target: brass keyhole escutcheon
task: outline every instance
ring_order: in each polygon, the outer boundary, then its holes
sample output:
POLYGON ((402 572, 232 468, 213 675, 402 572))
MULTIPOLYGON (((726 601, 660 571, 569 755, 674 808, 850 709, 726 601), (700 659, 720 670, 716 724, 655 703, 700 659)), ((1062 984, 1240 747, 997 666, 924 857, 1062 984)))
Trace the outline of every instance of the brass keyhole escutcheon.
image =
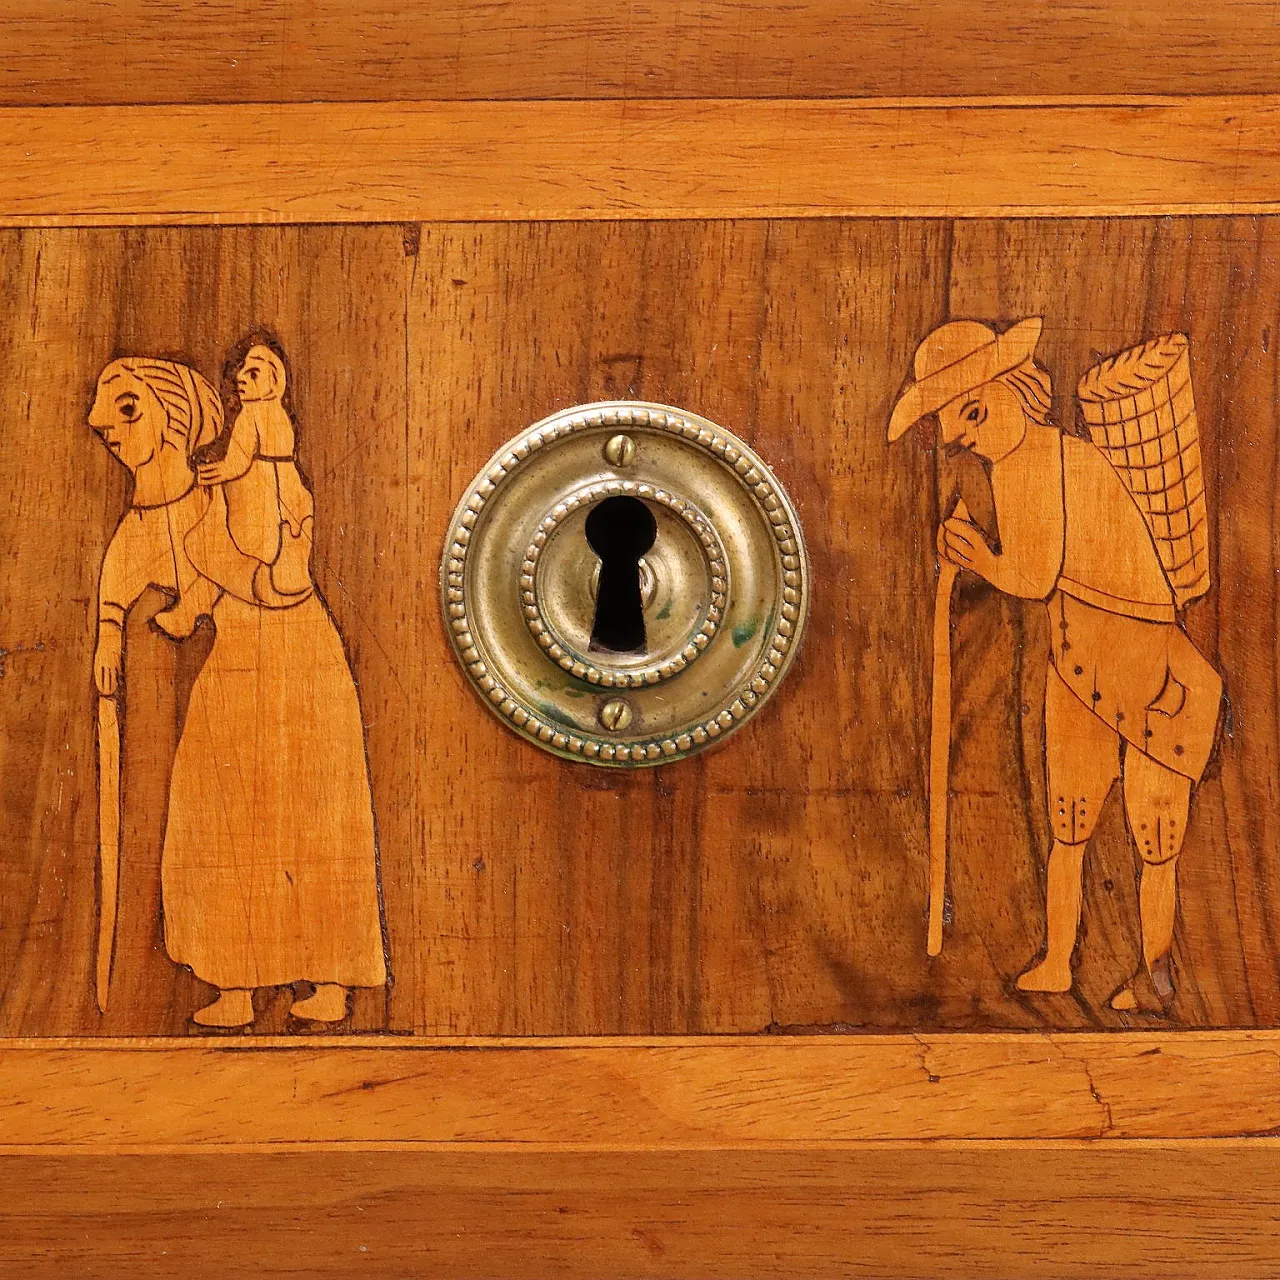
POLYGON ((699 416, 666 406, 631 402, 609 402, 565 410, 536 424, 504 446, 475 479, 457 508, 441 564, 442 601, 452 644, 473 685, 503 722, 536 744, 568 758, 609 765, 648 765, 680 758, 718 741, 756 713, 777 687, 794 658, 808 610, 808 571, 799 524, 786 493, 761 459, 736 436, 699 416))

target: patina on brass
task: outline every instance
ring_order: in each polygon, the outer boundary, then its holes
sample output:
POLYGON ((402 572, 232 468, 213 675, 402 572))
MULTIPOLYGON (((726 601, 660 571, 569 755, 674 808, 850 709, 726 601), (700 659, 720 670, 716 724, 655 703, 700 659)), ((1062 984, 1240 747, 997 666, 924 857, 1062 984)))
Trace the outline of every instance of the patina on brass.
POLYGON ((442 601, 452 644, 475 688, 508 726, 555 754, 599 764, 635 766, 675 760, 716 742, 758 711, 785 675, 798 646, 808 610, 808 569, 801 534, 791 502, 765 463, 736 436, 697 415, 654 403, 606 402, 565 410, 534 425, 503 447, 471 484, 455 512, 441 566, 442 601), (624 653, 602 647, 592 640, 603 564, 587 537, 587 517, 603 502, 624 496, 645 504, 657 532, 635 567, 644 625, 644 646, 624 653))

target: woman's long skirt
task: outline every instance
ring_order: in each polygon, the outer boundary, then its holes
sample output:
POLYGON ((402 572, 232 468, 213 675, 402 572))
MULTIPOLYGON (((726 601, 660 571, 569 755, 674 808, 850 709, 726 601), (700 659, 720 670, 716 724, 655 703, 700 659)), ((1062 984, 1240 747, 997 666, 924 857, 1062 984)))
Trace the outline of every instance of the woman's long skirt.
POLYGON ((169 956, 218 988, 248 988, 304 981, 376 987, 386 982, 372 805, 362 723, 355 685, 335 626, 318 594, 289 609, 263 609, 226 595, 215 608, 216 640, 195 682, 172 771, 162 865, 164 928, 169 956))

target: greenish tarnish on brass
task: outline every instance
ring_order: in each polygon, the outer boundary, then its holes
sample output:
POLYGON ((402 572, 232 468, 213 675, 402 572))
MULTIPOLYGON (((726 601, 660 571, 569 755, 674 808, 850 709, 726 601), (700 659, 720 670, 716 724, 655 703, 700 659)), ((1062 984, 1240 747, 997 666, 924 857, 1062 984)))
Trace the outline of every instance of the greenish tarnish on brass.
POLYGON ((542 701, 537 704, 539 711, 548 719, 572 729, 576 728, 576 723, 572 718, 566 715, 552 703, 542 701))
POLYGON ((735 647, 740 648, 749 642, 759 629, 759 620, 756 616, 745 620, 734 625, 731 631, 732 640, 735 647))

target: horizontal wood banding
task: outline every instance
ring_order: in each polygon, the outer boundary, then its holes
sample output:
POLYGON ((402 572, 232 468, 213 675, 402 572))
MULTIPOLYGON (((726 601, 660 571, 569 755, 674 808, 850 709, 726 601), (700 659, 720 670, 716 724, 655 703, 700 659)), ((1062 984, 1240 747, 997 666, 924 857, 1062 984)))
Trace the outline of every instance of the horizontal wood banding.
POLYGON ((914 1140, 1208 1138, 1275 1134, 1280 1123, 1280 1033, 961 1035, 660 1041, 559 1042, 554 1046, 433 1042, 420 1048, 352 1037, 323 1047, 286 1039, 244 1041, 246 1048, 119 1041, 100 1049, 25 1042, 0 1050, 0 1100, 6 1150, 52 1147, 123 1152, 208 1147, 284 1149, 293 1147, 495 1143, 596 1150, 817 1145, 914 1140))
POLYGON ((1261 212, 1280 210, 1280 98, 1208 97, 1141 101, 1007 104, 774 100, 770 101, 342 104, 0 109, 0 170, 7 174, 0 225, 362 221, 1018 215, 1261 212))
POLYGON ((510 98, 741 97, 1094 92, 1179 92, 1205 85, 1236 93, 1280 90, 1280 34, 1271 0, 1227 0, 1211 6, 1170 6, 1167 0, 1089 0, 1088 4, 1028 6, 1020 0, 973 0, 957 5, 849 0, 669 0, 654 4, 537 0, 401 5, 384 0, 259 0, 249 12, 236 0, 196 0, 158 14, 150 0, 99 0, 94 5, 8 0, 0 22, 6 56, 0 66, 0 100, 14 104, 510 98))
POLYGON ((1243 1143, 1093 1144, 1089 1149, 998 1144, 866 1151, 567 1153, 405 1151, 385 1153, 185 1154, 123 1157, 32 1155, 0 1159, 0 1260, 6 1276, 128 1275, 132 1279, 222 1280, 227 1276, 503 1276, 720 1278, 921 1277, 1160 1277, 1164 1280, 1239 1280, 1277 1274, 1280 1243, 1274 1224, 1280 1209, 1272 1144, 1243 1143))

